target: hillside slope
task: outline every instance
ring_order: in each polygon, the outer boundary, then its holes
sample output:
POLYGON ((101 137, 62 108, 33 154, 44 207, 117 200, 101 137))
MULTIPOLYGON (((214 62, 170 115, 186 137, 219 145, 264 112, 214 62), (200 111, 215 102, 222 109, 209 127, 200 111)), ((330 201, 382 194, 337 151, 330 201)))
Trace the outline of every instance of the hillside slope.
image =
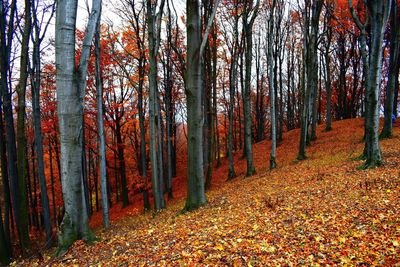
POLYGON ((352 159, 360 154, 363 148, 363 122, 359 119, 333 123, 334 131, 322 132, 323 126, 319 127, 317 140, 307 149, 308 159, 300 162, 295 161, 298 147, 298 130, 284 134, 284 141, 279 145, 277 156, 278 169, 268 172, 270 142, 265 141, 255 145, 254 152, 257 175, 244 179, 245 161, 237 154, 236 163, 238 178, 231 182, 225 182, 227 171, 226 161, 214 174, 214 186, 207 196, 209 201, 208 205, 194 212, 176 216, 185 203, 181 196, 155 217, 150 214, 126 217, 114 223, 110 230, 95 233, 102 239, 89 247, 79 240, 62 259, 50 259, 50 253, 41 260, 19 261, 14 265, 57 265, 144 266, 164 265, 171 266, 231 266, 326 265, 391 266, 400 263, 400 123, 396 123, 394 137, 381 142, 385 164, 381 168, 364 171, 356 170, 361 163, 352 159))

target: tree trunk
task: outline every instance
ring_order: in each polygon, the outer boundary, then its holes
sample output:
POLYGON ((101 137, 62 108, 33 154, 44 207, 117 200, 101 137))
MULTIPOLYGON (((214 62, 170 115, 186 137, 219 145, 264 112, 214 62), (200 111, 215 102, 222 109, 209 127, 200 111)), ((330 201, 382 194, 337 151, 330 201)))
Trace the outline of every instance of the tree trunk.
MULTIPOLYGON (((160 140, 159 135, 161 134, 157 125, 159 118, 157 118, 158 112, 158 95, 157 74, 158 70, 157 63, 157 57, 160 40, 160 26, 159 21, 162 14, 165 0, 161 1, 159 13, 155 16, 156 8, 150 0, 147 0, 147 19, 148 31, 149 53, 150 70, 148 75, 149 81, 149 101, 150 147, 150 157, 151 165, 152 185, 154 201, 154 209, 158 211, 164 208, 165 203, 164 203, 162 186, 161 174, 159 166, 159 162, 160 144, 158 143, 160 140)), ((158 1, 156 1, 157 6, 158 1)))
POLYGON ((22 243, 25 249, 29 244, 29 225, 27 201, 26 183, 27 175, 26 169, 27 167, 27 162, 26 147, 27 147, 25 122, 26 112, 26 92, 28 73, 29 44, 29 40, 32 28, 31 11, 31 0, 25 0, 25 5, 24 26, 22 36, 21 50, 20 67, 20 75, 19 84, 17 87, 18 100, 17 115, 17 158, 19 191, 20 207, 19 207, 21 214, 21 235, 22 243))
POLYGON ((400 33, 400 29, 399 25, 400 21, 398 14, 398 6, 397 1, 392 0, 390 23, 390 57, 388 78, 388 82, 386 88, 386 94, 384 115, 384 125, 380 137, 383 138, 388 138, 392 137, 392 127, 393 129, 392 120, 394 115, 393 110, 394 98, 395 84, 396 78, 398 81, 398 76, 396 76, 397 67, 399 64, 400 33))
POLYGON ((378 2, 370 0, 368 0, 367 5, 370 12, 371 20, 371 45, 369 61, 369 72, 367 77, 368 81, 366 92, 367 96, 370 100, 369 103, 368 112, 366 116, 366 142, 367 153, 366 161, 362 168, 372 168, 382 165, 382 160, 379 142, 379 117, 380 95, 382 60, 382 49, 384 31, 386 27, 387 20, 390 9, 391 0, 386 0, 378 2))
POLYGON ((330 53, 330 48, 332 40, 332 31, 331 22, 332 16, 331 12, 332 12, 331 8, 329 6, 329 10, 327 10, 328 14, 326 15, 328 16, 326 24, 327 24, 326 43, 324 54, 325 60, 325 73, 326 77, 325 81, 326 93, 326 123, 325 130, 328 131, 332 130, 332 120, 331 101, 332 97, 331 80, 330 53))
MULTIPOLYGON (((248 15, 250 12, 249 7, 245 3, 245 14, 246 14, 243 18, 243 26, 245 37, 245 61, 246 69, 244 91, 243 97, 244 107, 244 124, 245 146, 247 167, 246 176, 250 176, 254 175, 256 171, 254 165, 253 159, 252 144, 252 123, 251 102, 250 98, 251 94, 251 81, 252 59, 252 51, 253 47, 252 34, 254 21, 258 13, 259 0, 257 2, 252 12, 253 12, 249 22, 248 19, 248 15)), ((252 5, 252 1, 250 4, 252 5)))
POLYGON ((276 87, 275 83, 274 74, 274 70, 273 41, 274 30, 275 26, 275 22, 274 18, 275 14, 276 0, 273 0, 272 5, 269 11, 268 26, 269 31, 268 38, 268 51, 267 51, 269 71, 269 77, 270 99, 271 126, 271 139, 270 164, 270 170, 277 168, 276 161, 276 151, 277 131, 276 126, 275 93, 276 87))
MULTIPOLYGON (((103 85, 101 75, 101 59, 100 36, 100 18, 97 23, 95 37, 95 54, 96 60, 95 64, 96 70, 95 77, 96 75, 96 90, 97 112, 98 139, 99 145, 99 159, 100 185, 102 206, 103 220, 103 225, 106 229, 110 226, 109 213, 109 208, 107 186, 106 156, 106 145, 104 129, 104 119, 103 110, 104 106, 103 101, 103 85)), ((97 197, 96 199, 96 206, 97 204, 97 197)), ((97 196, 97 189, 96 194, 97 196)))
POLYGON ((61 0, 57 2, 56 27, 56 55, 57 77, 56 81, 57 91, 57 106, 59 121, 61 152, 61 174, 62 188, 65 208, 65 212, 59 233, 59 248, 57 252, 58 255, 64 253, 75 240, 80 239, 88 240, 92 238, 92 234, 88 224, 88 217, 83 189, 82 171, 83 104, 86 82, 87 69, 91 43, 94 35, 97 22, 100 14, 101 0, 97 0, 93 1, 91 14, 87 25, 78 69, 75 68, 75 31, 77 11, 77 0, 61 0))
POLYGON ((201 62, 202 52, 201 46, 202 42, 200 34, 201 34, 199 0, 186 0, 187 24, 187 38, 186 79, 185 89, 187 104, 187 127, 188 131, 187 148, 188 153, 187 172, 187 180, 188 178, 187 188, 188 192, 185 206, 183 211, 189 211, 197 208, 207 203, 205 192, 203 162, 203 125, 204 121, 203 114, 202 101, 203 89, 201 79, 201 62))
MULTIPOLYGON (((52 229, 51 222, 49 201, 47 191, 45 171, 44 155, 43 148, 43 138, 41 124, 40 96, 40 73, 41 69, 40 62, 40 50, 39 29, 35 27, 35 37, 33 57, 34 72, 34 76, 32 80, 32 103, 33 109, 34 131, 34 137, 36 149, 38 175, 40 187, 41 197, 41 201, 43 212, 46 236, 46 246, 47 248, 51 247, 52 239, 52 229)), ((35 24, 37 23, 35 19, 35 24)))
POLYGON ((125 207, 129 205, 128 191, 127 186, 126 168, 125 161, 125 146, 124 142, 122 138, 122 129, 121 123, 120 121, 121 117, 118 117, 116 121, 116 126, 115 133, 116 131, 117 152, 118 160, 119 172, 121 179, 121 189, 122 207, 125 207))
MULTIPOLYGON (((6 148, 4 131, 2 103, 0 103, 0 165, 3 191, 4 201, 4 219, 3 223, 4 239, 6 250, 4 250, 3 256, 8 256, 8 260, 11 257, 12 251, 10 235, 10 214, 12 217, 11 211, 11 207, 10 192, 7 162, 6 148)), ((4 263, 4 262, 0 260, 0 263, 4 263)), ((1 90, 0 93, 1 96, 1 90)))
POLYGON ((20 244, 23 250, 28 246, 29 237, 26 236, 27 232, 26 230, 28 226, 27 224, 23 225, 22 222, 25 216, 19 207, 21 207, 20 192, 20 184, 17 163, 17 156, 16 139, 14 125, 14 120, 12 106, 12 95, 11 88, 9 88, 9 81, 8 76, 10 68, 10 59, 14 29, 14 19, 16 11, 16 1, 13 0, 8 8, 9 8, 8 14, 9 16, 8 25, 6 25, 6 13, 3 1, 0 6, 0 21, 1 61, 0 59, 1 67, 0 92, 2 99, 5 124, 5 136, 6 143, 8 175, 10 182, 11 199, 14 207, 14 214, 15 222, 19 238, 20 244))

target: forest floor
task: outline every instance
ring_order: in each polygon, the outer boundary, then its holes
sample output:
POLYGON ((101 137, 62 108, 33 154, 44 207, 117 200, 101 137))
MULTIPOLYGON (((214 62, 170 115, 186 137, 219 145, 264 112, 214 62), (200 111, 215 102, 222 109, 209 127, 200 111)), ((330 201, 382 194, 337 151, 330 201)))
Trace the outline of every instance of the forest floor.
POLYGON ((95 233, 99 240, 90 246, 79 240, 61 259, 52 258, 52 251, 46 252, 41 259, 19 260, 11 265, 43 266, 47 265, 56 266, 72 265, 89 266, 293 266, 301 265, 314 266, 400 266, 400 121, 395 124, 393 139, 381 141, 384 163, 382 167, 366 171, 357 169, 363 162, 352 160, 361 154, 363 147, 363 121, 358 119, 335 122, 331 132, 323 132, 323 126, 318 127, 318 139, 307 148, 308 160, 296 161, 299 131, 295 130, 285 134, 277 152, 278 169, 268 171, 270 142, 266 141, 254 145, 254 155, 257 174, 249 178, 244 177, 245 163, 240 151, 235 159, 238 177, 233 181, 225 182, 227 175, 227 164, 225 160, 220 168, 214 170, 213 188, 207 193, 208 204, 196 211, 177 216, 184 205, 184 191, 186 187, 181 185, 174 201, 168 202, 165 210, 155 215, 151 213, 141 214, 137 205, 123 215, 114 215, 109 231, 98 227, 95 233))

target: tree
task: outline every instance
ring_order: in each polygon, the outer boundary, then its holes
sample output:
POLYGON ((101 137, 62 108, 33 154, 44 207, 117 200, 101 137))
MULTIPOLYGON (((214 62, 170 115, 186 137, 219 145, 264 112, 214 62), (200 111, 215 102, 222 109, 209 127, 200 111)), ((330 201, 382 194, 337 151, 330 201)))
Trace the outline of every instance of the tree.
POLYGON ((391 0, 386 0, 377 2, 368 0, 365 3, 369 13, 366 17, 366 22, 363 24, 355 12, 353 7, 352 0, 348 0, 350 11, 355 22, 360 31, 361 52, 363 60, 366 92, 365 95, 365 145, 363 155, 360 157, 367 160, 360 168, 373 168, 381 165, 382 161, 381 153, 379 143, 379 137, 378 133, 379 127, 380 86, 381 80, 382 58, 382 52, 383 36, 390 10, 391 0), (369 53, 367 52, 366 27, 369 21, 371 22, 371 43, 369 53))
POLYGON ((0 53, 1 74, 0 78, 0 93, 3 106, 5 128, 5 132, 7 163, 7 170, 10 183, 11 203, 12 201, 16 227, 20 243, 23 250, 28 246, 29 239, 28 230, 28 224, 23 223, 27 216, 26 212, 27 210, 22 207, 20 190, 22 189, 20 185, 19 174, 19 170, 17 164, 17 155, 16 138, 14 126, 14 120, 12 106, 12 93, 9 74, 10 74, 10 63, 13 41, 13 37, 15 29, 16 1, 14 0, 10 3, 2 1, 0 3, 0 40, 1 44, 0 53))
POLYGON ((259 9, 260 2, 261 1, 257 0, 253 8, 253 1, 251 1, 244 3, 243 26, 244 35, 245 43, 245 63, 246 69, 244 89, 243 98, 244 108, 243 112, 244 118, 244 128, 245 152, 247 163, 247 167, 246 176, 250 176, 254 175, 256 171, 254 165, 253 159, 252 144, 252 124, 251 103, 250 99, 251 91, 251 77, 252 61, 253 53, 252 55, 253 45, 252 38, 253 25, 259 9))
POLYGON ((390 23, 390 54, 389 65, 388 80, 386 88, 386 94, 384 114, 384 125, 381 133, 379 138, 388 138, 392 137, 392 127, 393 129, 392 120, 394 103, 394 99, 396 87, 396 80, 398 80, 397 69, 398 69, 400 41, 400 18, 398 8, 398 1, 392 0, 391 8, 390 23))
POLYGON ((56 54, 57 76, 56 82, 57 90, 57 105, 59 121, 61 152, 61 178, 65 209, 65 213, 60 227, 59 238, 59 245, 58 254, 65 252, 76 239, 91 240, 92 234, 88 224, 88 217, 83 189, 82 155, 83 121, 83 101, 86 84, 87 67, 91 44, 100 14, 101 0, 94 0, 85 33, 79 65, 75 66, 75 31, 77 12, 77 0, 61 0, 57 3, 56 24, 56 54))
POLYGON ((158 13, 156 15, 156 6, 153 5, 151 0, 147 0, 147 15, 148 33, 150 70, 149 73, 149 100, 150 132, 150 156, 152 175, 152 182, 154 201, 154 207, 156 211, 163 209, 165 207, 165 203, 163 195, 162 183, 161 174, 162 176, 162 171, 159 166, 162 159, 163 152, 160 146, 161 139, 160 137, 161 133, 159 128, 161 123, 161 115, 158 111, 159 109, 157 79, 158 68, 157 63, 157 56, 160 43, 161 23, 161 18, 163 11, 165 0, 161 0, 158 13))
POLYGON ((368 112, 367 112, 365 117, 366 133, 366 161, 363 168, 373 168, 381 165, 382 161, 381 153, 379 143, 379 117, 381 73, 382 67, 382 63, 383 37, 389 15, 391 4, 391 0, 376 1, 368 0, 366 3, 369 13, 371 24, 371 45, 369 55, 369 71, 367 77, 368 81, 366 89, 366 94, 369 101, 366 103, 368 112))
POLYGON ((1 206, 0 209, 0 264, 2 264, 6 265, 9 261, 11 257, 11 253, 9 249, 10 248, 10 244, 7 243, 5 231, 3 222, 1 206))
POLYGON ((275 9, 277 0, 273 0, 272 4, 269 10, 268 25, 269 32, 268 35, 268 49, 267 53, 269 70, 269 76, 270 98, 270 102, 271 124, 271 137, 272 141, 271 141, 270 164, 270 169, 276 168, 276 151, 277 131, 276 127, 275 94, 276 89, 274 81, 274 72, 273 68, 274 64, 273 51, 273 46, 274 24, 275 9))
POLYGON ((100 37, 100 15, 96 25, 95 40, 95 65, 96 91, 97 109, 97 113, 99 152, 99 161, 100 183, 101 196, 103 216, 103 224, 105 228, 108 228, 110 224, 109 219, 109 208, 107 186, 106 154, 106 145, 104 129, 104 119, 103 110, 104 106, 103 101, 103 87, 101 75, 100 37))
POLYGON ((5 208, 4 213, 4 222, 3 220, 2 211, 0 205, 0 264, 6 265, 9 261, 12 255, 10 237, 9 221, 10 207, 10 200, 9 185, 7 169, 6 153, 5 149, 4 134, 4 129, 2 111, 2 105, 0 102, 0 162, 0 166, 2 182, 4 197, 4 204, 5 208))
POLYGON ((202 102, 203 88, 201 80, 202 57, 208 36, 209 31, 212 25, 219 1, 216 1, 212 14, 209 19, 205 33, 201 40, 201 33, 199 4, 199 0, 186 0, 187 23, 187 49, 185 87, 187 106, 187 133, 188 137, 187 141, 188 161, 187 166, 188 194, 185 206, 183 211, 189 211, 197 208, 207 203, 205 192, 203 164, 203 117, 202 102))
POLYGON ((41 77, 41 62, 40 60, 41 44, 45 36, 48 26, 55 11, 55 4, 49 6, 51 9, 50 18, 45 26, 41 29, 41 24, 37 16, 38 12, 38 2, 32 1, 33 27, 33 58, 32 60, 33 66, 31 71, 33 76, 32 79, 32 103, 33 109, 34 131, 34 138, 36 149, 38 177, 40 186, 41 198, 46 236, 46 246, 47 248, 51 247, 52 237, 52 228, 51 224, 49 200, 48 198, 46 181, 44 156, 43 147, 43 139, 41 123, 40 97, 41 77), (44 31, 41 36, 41 30, 44 31))
POLYGON ((31 0, 25 0, 25 6, 24 25, 22 33, 20 67, 20 76, 19 83, 17 87, 18 102, 17 113, 17 159, 19 187, 18 191, 20 203, 20 207, 19 207, 21 214, 21 231, 22 245, 27 246, 29 242, 29 225, 28 220, 27 197, 26 183, 27 177, 27 160, 26 149, 27 145, 26 134, 26 123, 25 119, 26 115, 26 92, 28 73, 29 44, 29 40, 32 28, 31 7, 31 0))
POLYGON ((317 73, 318 66, 317 48, 318 44, 317 40, 318 34, 319 17, 322 10, 323 0, 305 0, 304 16, 303 35, 304 36, 303 51, 303 69, 302 86, 304 93, 302 112, 301 121, 300 138, 299 153, 297 157, 298 160, 306 159, 306 145, 310 138, 308 131, 310 118, 309 118, 312 111, 313 105, 316 99, 315 96, 318 78, 317 73))
POLYGON ((229 93, 228 116, 228 130, 227 143, 228 169, 228 181, 236 177, 236 174, 234 166, 233 143, 234 133, 233 129, 234 121, 234 113, 235 97, 235 93, 237 89, 238 71, 238 59, 240 47, 239 46, 239 21, 240 17, 239 8, 239 4, 236 0, 233 3, 233 10, 228 13, 229 18, 232 12, 234 14, 233 19, 234 19, 232 33, 226 33, 226 42, 228 45, 230 55, 229 74, 229 93), (232 37, 232 41, 228 40, 232 37))
POLYGON ((324 26, 325 26, 324 31, 326 32, 324 42, 324 52, 323 56, 325 61, 322 61, 325 66, 325 76, 326 98, 326 122, 325 131, 329 131, 332 130, 332 122, 331 101, 332 97, 331 80, 331 58, 330 51, 332 40, 332 25, 331 27, 332 22, 334 3, 333 1, 329 1, 326 5, 325 21, 324 26))

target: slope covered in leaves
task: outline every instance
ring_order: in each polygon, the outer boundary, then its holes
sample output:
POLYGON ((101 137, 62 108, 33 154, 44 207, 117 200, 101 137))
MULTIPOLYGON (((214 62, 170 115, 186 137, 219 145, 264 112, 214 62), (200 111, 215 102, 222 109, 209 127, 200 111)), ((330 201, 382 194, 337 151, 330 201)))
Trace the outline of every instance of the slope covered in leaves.
POLYGON ((307 150, 309 158, 300 162, 296 161, 298 130, 287 133, 278 149, 278 169, 269 173, 268 167, 270 143, 266 141, 255 145, 254 155, 258 174, 250 178, 244 178, 245 161, 236 156, 238 178, 231 182, 223 182, 227 176, 227 163, 214 172, 215 185, 207 195, 210 204, 196 211, 176 216, 185 203, 183 198, 176 200, 164 211, 154 216, 150 213, 137 216, 128 216, 113 223, 111 230, 97 230, 96 235, 101 239, 90 246, 78 241, 61 259, 52 259, 50 251, 42 260, 20 261, 14 265, 43 265, 61 266, 65 265, 130 266, 271 266, 313 265, 372 266, 381 265, 390 266, 400 263, 400 138, 399 123, 395 126, 394 138, 381 142, 385 163, 383 167, 368 171, 356 170, 361 163, 352 159, 362 152, 363 121, 359 119, 336 122, 332 132, 323 132, 320 126, 317 140, 307 150))

